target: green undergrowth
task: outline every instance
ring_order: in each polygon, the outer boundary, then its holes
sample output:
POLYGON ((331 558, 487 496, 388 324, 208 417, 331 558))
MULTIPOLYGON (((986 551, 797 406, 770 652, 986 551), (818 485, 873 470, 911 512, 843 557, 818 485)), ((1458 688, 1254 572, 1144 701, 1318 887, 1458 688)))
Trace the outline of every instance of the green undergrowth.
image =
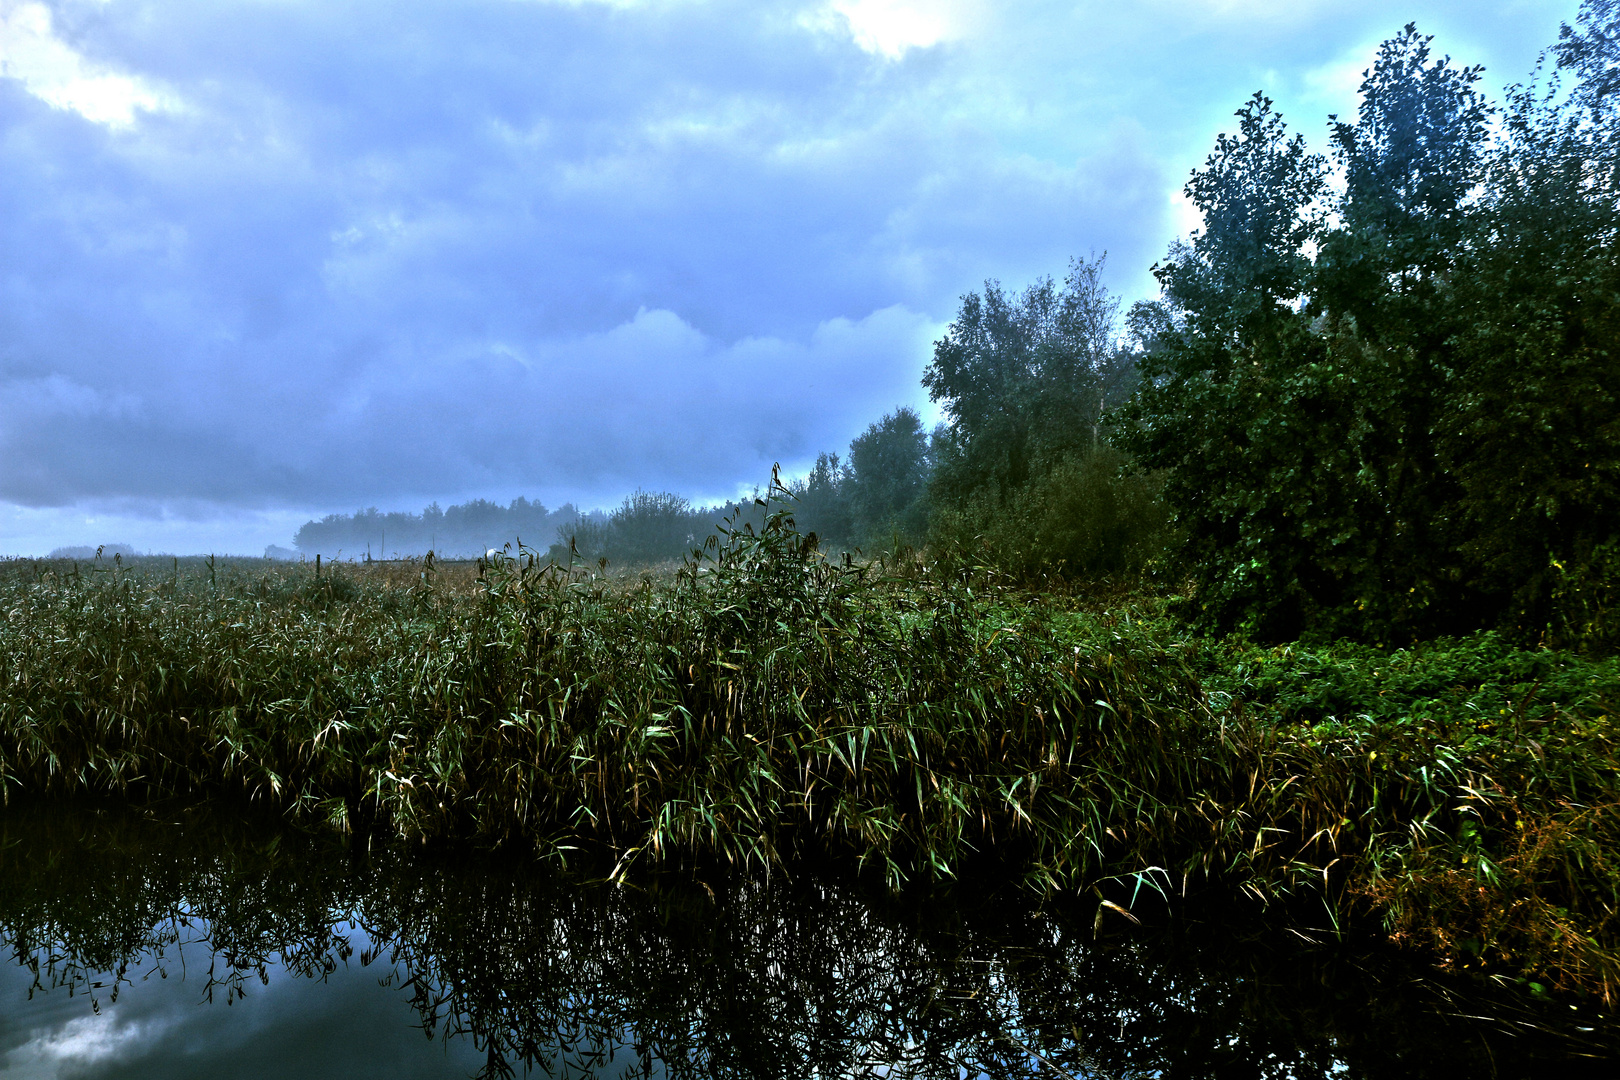
POLYGON ((618 876, 646 866, 720 860, 746 872, 772 872, 809 853, 855 859, 891 883, 990 872, 1018 877, 1037 892, 1082 892, 1122 908, 1144 888, 1175 894, 1212 880, 1263 898, 1318 892, 1331 918, 1376 914, 1396 937, 1433 949, 1440 962, 1539 987, 1612 997, 1617 977, 1616 764, 1612 717, 1620 692, 1616 661, 1518 648, 1489 634, 1393 653, 1354 645, 1275 649, 1190 637, 1149 598, 1091 605, 1016 592, 980 575, 830 562, 767 506, 762 528, 731 531, 672 575, 614 581, 553 565, 524 550, 456 577, 428 565, 331 569, 8 562, 0 565, 0 780, 6 793, 244 794, 309 827, 524 845, 556 858, 607 852, 618 876))

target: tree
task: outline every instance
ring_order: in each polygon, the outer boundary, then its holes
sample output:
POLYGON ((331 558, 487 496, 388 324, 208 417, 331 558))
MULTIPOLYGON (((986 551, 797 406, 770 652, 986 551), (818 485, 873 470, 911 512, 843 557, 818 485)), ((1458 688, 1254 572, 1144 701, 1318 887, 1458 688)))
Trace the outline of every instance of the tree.
POLYGON ((1611 120, 1613 111, 1620 102, 1620 0, 1584 0, 1578 14, 1575 28, 1565 24, 1561 27, 1559 42, 1552 49, 1559 68, 1573 71, 1577 78, 1575 103, 1578 107, 1611 120))
POLYGON ((1348 508, 1329 509, 1334 482, 1327 462, 1340 452, 1339 441, 1321 425, 1341 404, 1325 398, 1344 391, 1319 370, 1327 350, 1300 305, 1311 266, 1304 247, 1321 234, 1325 162, 1288 131, 1269 100, 1257 93, 1238 112, 1238 135, 1221 135, 1203 170, 1194 173, 1184 191, 1204 217, 1205 228, 1174 247, 1155 271, 1163 292, 1163 306, 1133 311, 1138 336, 1151 335, 1151 348, 1138 362, 1143 382, 1122 413, 1121 443, 1147 468, 1165 472, 1164 495, 1184 543, 1184 562, 1198 583, 1197 598, 1203 618, 1222 626, 1244 619, 1274 626, 1282 634, 1297 625, 1321 583, 1319 528, 1324 518, 1343 519, 1348 508))
MULTIPOLYGON (((1620 530, 1616 343, 1617 161, 1611 94, 1582 84, 1567 96, 1519 89, 1501 139, 1489 140, 1490 108, 1474 89, 1480 69, 1455 67, 1410 25, 1381 47, 1361 86, 1362 102, 1354 125, 1331 118, 1330 134, 1346 188, 1335 197, 1323 185, 1321 166, 1257 94, 1240 112, 1240 136, 1222 139, 1186 189, 1207 225, 1157 268, 1164 301, 1133 310, 1133 328, 1145 346, 1140 392, 1124 412, 1126 443, 1146 465, 1167 470, 1166 494, 1182 533, 1199 612, 1207 624, 1284 638, 1306 631, 1389 639, 1499 625, 1536 633, 1549 627, 1573 565, 1602 579, 1620 530)), ((1615 4, 1601 0, 1583 7, 1581 36, 1565 28, 1569 65, 1604 76, 1611 71, 1615 4)))
POLYGON ((1457 479, 1440 461, 1450 424, 1444 419, 1447 388, 1458 376, 1455 341, 1471 316, 1456 303, 1455 270, 1471 243, 1468 234, 1485 163, 1490 107, 1475 89, 1481 71, 1432 57, 1431 40, 1410 24, 1384 44, 1361 85, 1362 102, 1354 125, 1329 117, 1335 159, 1346 177, 1345 191, 1331 206, 1339 225, 1324 234, 1310 277, 1310 311, 1329 352, 1321 371, 1345 384, 1327 426, 1342 448, 1325 477, 1344 493, 1326 545, 1318 543, 1301 554, 1332 569, 1330 580, 1318 573, 1308 619, 1326 627, 1383 636, 1459 629, 1479 622, 1478 604, 1458 554, 1457 479))
POLYGON ((805 477, 790 481, 786 486, 795 499, 793 514, 797 528, 803 533, 815 533, 823 546, 852 543, 855 537, 854 513, 850 504, 851 486, 851 471, 836 453, 821 452, 817 458, 815 465, 805 477))
POLYGON ((943 404, 948 420, 938 451, 936 490, 945 501, 959 502, 987 489, 1004 503, 1032 477, 1068 453, 1096 443, 1109 389, 1119 389, 1120 381, 1116 335, 1118 304, 1101 281, 1104 258, 1074 261, 1061 288, 1046 277, 1016 296, 1007 294, 996 281, 986 281, 983 292, 965 295, 956 319, 937 343, 923 379, 933 401, 943 404))
POLYGON ((847 483, 854 535, 867 544, 880 543, 895 535, 919 544, 926 531, 928 510, 927 491, 932 465, 929 437, 916 411, 902 406, 870 426, 851 443, 847 483))
POLYGON ((1588 1, 1580 11, 1578 31, 1565 26, 1554 56, 1577 80, 1567 95, 1557 85, 1516 87, 1509 94, 1502 139, 1488 161, 1483 198, 1469 221, 1469 239, 1455 274, 1456 306, 1468 316, 1455 341, 1456 366, 1465 376, 1448 384, 1443 465, 1456 479, 1459 552, 1482 605, 1502 611, 1504 621, 1523 628, 1550 627, 1555 635, 1574 641, 1593 634, 1613 640, 1620 549, 1620 122, 1615 95, 1620 59, 1620 4, 1588 1))

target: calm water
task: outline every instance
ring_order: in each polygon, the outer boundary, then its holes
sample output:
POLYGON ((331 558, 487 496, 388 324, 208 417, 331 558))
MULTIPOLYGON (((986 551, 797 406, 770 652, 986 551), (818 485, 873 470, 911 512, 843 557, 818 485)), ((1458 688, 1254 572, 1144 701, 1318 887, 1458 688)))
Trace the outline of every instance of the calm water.
POLYGON ((156 814, 53 806, 0 811, 0 1077, 463 1077, 475 1075, 734 1077, 1419 1077, 1620 1075, 1619 1035, 1579 1009, 1534 1004, 1466 981, 1443 982, 1414 959, 1365 939, 1308 941, 1280 924, 1191 902, 1138 928, 1111 914, 1098 932, 1090 904, 1037 910, 1013 893, 965 886, 948 894, 891 899, 851 881, 802 873, 791 881, 704 884, 681 876, 616 889, 510 858, 389 848, 363 851, 193 811, 156 814))

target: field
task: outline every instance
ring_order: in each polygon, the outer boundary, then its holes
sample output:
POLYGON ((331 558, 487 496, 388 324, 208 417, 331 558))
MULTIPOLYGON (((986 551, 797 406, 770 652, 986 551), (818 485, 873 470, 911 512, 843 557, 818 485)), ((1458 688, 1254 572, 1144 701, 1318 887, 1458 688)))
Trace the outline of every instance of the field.
POLYGON ((103 793, 138 800, 245 795, 305 829, 522 846, 561 862, 603 860, 617 879, 657 866, 728 866, 743 874, 777 874, 803 855, 844 860, 893 886, 974 875, 1021 881, 1032 894, 1091 897, 1099 920, 1126 919, 1144 889, 1178 898, 1196 883, 1270 900, 1320 896, 1327 921, 1372 918, 1446 967, 1469 969, 1540 996, 1567 994, 1613 1004, 1620 985, 1620 787, 1613 720, 1620 698, 1616 661, 1516 646, 1489 633, 1396 651, 1357 645, 1271 648, 1192 636, 1166 615, 1163 596, 1028 594, 976 568, 827 561, 778 515, 671 571, 641 576, 556 567, 530 552, 452 568, 417 562, 328 566, 172 560, 0 563, 0 783, 10 797, 103 793))

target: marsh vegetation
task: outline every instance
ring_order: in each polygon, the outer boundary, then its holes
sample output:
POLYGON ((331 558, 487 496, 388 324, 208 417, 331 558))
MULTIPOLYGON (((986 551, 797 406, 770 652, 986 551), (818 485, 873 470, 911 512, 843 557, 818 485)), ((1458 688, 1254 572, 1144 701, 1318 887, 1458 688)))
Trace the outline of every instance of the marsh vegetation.
POLYGON ((653 868, 717 866, 771 876, 807 857, 841 860, 896 887, 988 874, 1021 882, 1036 895, 1086 895, 1110 918, 1147 890, 1170 897, 1212 882, 1267 902, 1309 893, 1337 920, 1371 915, 1448 967, 1475 968, 1542 992, 1577 991, 1610 1000, 1617 985, 1617 764, 1612 719, 1620 698, 1617 660, 1519 646, 1492 632, 1397 651, 1353 644, 1272 647, 1191 636, 1152 599, 1030 596, 986 569, 828 562, 775 510, 668 577, 612 578, 556 566, 531 553, 448 570, 424 564, 313 567, 4 564, 0 637, 0 772, 8 793, 240 796, 314 829, 520 846, 551 860, 606 859, 616 880, 653 868))

